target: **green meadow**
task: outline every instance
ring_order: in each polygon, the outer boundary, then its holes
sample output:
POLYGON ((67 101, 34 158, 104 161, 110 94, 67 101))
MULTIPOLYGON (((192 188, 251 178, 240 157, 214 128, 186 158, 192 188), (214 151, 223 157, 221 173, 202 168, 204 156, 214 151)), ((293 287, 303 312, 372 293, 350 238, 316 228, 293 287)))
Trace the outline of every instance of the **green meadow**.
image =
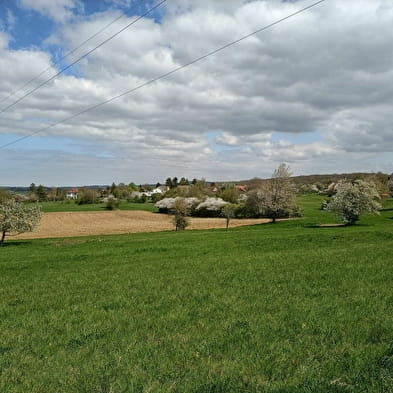
POLYGON ((25 241, 7 241, 0 251, 0 393, 156 393, 161 392, 204 393, 333 393, 340 392, 392 393, 393 386, 393 200, 386 201, 381 215, 365 217, 354 227, 322 227, 318 225, 337 222, 331 214, 319 210, 321 197, 302 196, 298 198, 305 216, 296 220, 226 230, 190 231, 25 241))
MULTIPOLYGON (((104 203, 89 204, 85 204, 79 205, 72 201, 61 201, 59 202, 40 202, 41 210, 44 212, 68 212, 99 211, 105 211, 107 210, 104 203)), ((152 212, 157 212, 158 210, 153 203, 135 203, 127 202, 123 200, 119 206, 119 210, 140 210, 152 212)))

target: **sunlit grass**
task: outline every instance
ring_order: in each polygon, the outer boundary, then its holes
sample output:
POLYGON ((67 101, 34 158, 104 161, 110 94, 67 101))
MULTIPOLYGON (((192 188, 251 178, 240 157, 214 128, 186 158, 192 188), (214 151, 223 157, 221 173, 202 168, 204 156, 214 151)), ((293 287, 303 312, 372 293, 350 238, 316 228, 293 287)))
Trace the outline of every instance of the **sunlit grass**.
POLYGON ((393 255, 393 202, 389 200, 380 216, 363 218, 355 227, 319 228, 319 224, 336 222, 334 216, 319 209, 321 197, 304 196, 299 199, 304 211, 303 219, 229 230, 193 231, 11 242, 0 250, 0 392, 11 393, 157 392, 226 393, 393 392, 393 255))

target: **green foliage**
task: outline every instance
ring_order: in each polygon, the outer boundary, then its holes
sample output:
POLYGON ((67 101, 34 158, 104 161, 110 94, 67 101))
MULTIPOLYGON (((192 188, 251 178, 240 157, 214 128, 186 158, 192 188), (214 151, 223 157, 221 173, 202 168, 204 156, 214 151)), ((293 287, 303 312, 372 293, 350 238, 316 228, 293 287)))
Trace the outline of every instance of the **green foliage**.
POLYGON ((163 194, 157 193, 153 193, 151 197, 151 199, 152 203, 156 203, 162 199, 163 198, 163 194))
POLYGON ((11 194, 6 190, 2 189, 0 189, 0 204, 11 198, 11 194))
POLYGON ((333 215, 319 209, 323 196, 300 196, 297 201, 304 211, 304 218, 268 225, 208 231, 191 231, 10 242, 2 250, 0 261, 0 371, 0 392, 27 393, 138 393, 143 392, 164 393, 390 393, 392 389, 393 325, 393 307, 391 283, 393 273, 392 238, 393 199, 387 201, 380 216, 361 217, 362 225, 336 228, 315 228, 316 223, 332 222, 333 215))
POLYGON ((45 187, 43 185, 39 185, 36 189, 35 195, 36 193, 39 202, 46 201, 47 199, 47 193, 45 187))
POLYGON ((233 185, 229 187, 225 187, 221 192, 219 192, 217 196, 228 202, 232 204, 236 204, 238 201, 239 196, 238 192, 233 185))
POLYGON ((112 197, 109 197, 106 202, 105 204, 105 208, 108 210, 115 210, 119 209, 119 208, 121 201, 120 199, 112 197))
POLYGON ((230 221, 235 215, 236 210, 238 207, 238 205, 236 204, 225 204, 221 209, 221 216, 225 218, 226 220, 226 228, 228 231, 230 221))
POLYGON ((94 204, 96 203, 98 199, 98 195, 96 190, 94 189, 82 188, 79 193, 76 202, 79 205, 90 204, 94 204))
POLYGON ((179 183, 179 185, 188 185, 190 184, 188 179, 183 177, 182 177, 179 183))
POLYGON ((135 183, 131 182, 132 183, 129 183, 128 187, 130 191, 138 191, 139 189, 139 188, 135 183))
POLYGON ((29 206, 25 205, 12 199, 10 199, 3 202, 0 206, 0 246, 3 245, 6 235, 14 234, 18 234, 31 231, 39 224, 41 216, 39 205, 29 206))
POLYGON ((327 210, 336 213, 346 225, 352 225, 357 222, 362 214, 368 214, 377 213, 380 207, 379 203, 377 201, 379 198, 379 194, 373 183, 369 183, 362 180, 356 180, 352 182, 342 182, 338 184, 337 192, 333 197, 331 202, 327 206, 327 210))
POLYGON ((186 202, 185 202, 184 198, 176 198, 175 203, 174 201, 173 212, 174 214, 173 221, 175 228, 176 232, 177 231, 185 230, 188 225, 189 227, 189 221, 187 217, 189 214, 189 207, 188 207, 186 202))
MULTIPOLYGON (((105 203, 100 203, 79 205, 66 200, 67 201, 48 202, 44 202, 40 204, 43 212, 65 212, 80 211, 78 212, 87 211, 101 211, 105 210, 105 203)), ((122 201, 119 207, 120 210, 139 210, 152 212, 156 212, 159 210, 151 203, 137 203, 122 201)))

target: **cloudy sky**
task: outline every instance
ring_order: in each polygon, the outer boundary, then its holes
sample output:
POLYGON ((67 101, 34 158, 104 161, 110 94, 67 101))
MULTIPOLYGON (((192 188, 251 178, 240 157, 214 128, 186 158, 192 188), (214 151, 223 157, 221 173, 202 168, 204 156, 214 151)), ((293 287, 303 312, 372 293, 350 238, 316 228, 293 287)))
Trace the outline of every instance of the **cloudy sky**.
MULTIPOLYGON (((107 184, 113 182, 155 183, 169 176, 222 180, 267 177, 280 162, 289 163, 295 175, 306 174, 363 171, 393 172, 393 138, 392 115, 393 83, 393 2, 385 0, 327 0, 318 6, 162 80, 41 133, 0 149, 0 185, 27 185, 32 182, 53 185, 107 184)), ((0 114, 0 145, 4 145, 141 84, 308 5, 314 1, 250 0, 168 0, 164 4, 40 89, 0 114)), ((144 13, 158 2, 139 0, 1 0, 0 5, 0 110, 4 108, 144 13), (61 60, 64 55, 111 22, 110 26, 66 59, 61 60), (37 80, 10 96, 17 89, 49 67, 37 80)))

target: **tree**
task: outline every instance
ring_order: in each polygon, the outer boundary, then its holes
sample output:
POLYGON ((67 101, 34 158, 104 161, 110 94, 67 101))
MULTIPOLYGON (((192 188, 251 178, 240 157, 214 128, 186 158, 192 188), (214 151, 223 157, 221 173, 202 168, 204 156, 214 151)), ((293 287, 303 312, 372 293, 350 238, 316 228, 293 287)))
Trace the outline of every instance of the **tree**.
POLYGON ((36 189, 36 194, 39 202, 48 200, 47 199, 47 193, 44 186, 43 185, 39 185, 36 189))
POLYGON ((288 217, 297 212, 297 207, 295 203, 295 195, 296 189, 290 178, 291 174, 290 169, 286 164, 281 164, 274 172, 271 179, 263 182, 259 189, 255 190, 250 194, 246 204, 249 209, 257 215, 261 215, 272 219, 272 223, 275 223, 277 218, 288 217))
POLYGON ((228 230, 230 221, 234 216, 235 215, 235 211, 237 207, 237 205, 233 204, 227 204, 223 206, 221 210, 221 214, 226 220, 226 230, 228 230))
POLYGON ((239 198, 238 192, 234 186, 235 185, 226 185, 224 189, 218 194, 219 197, 226 201, 230 203, 235 204, 238 202, 238 198, 239 198))
POLYGON ((393 198, 393 176, 392 174, 389 178, 388 183, 387 181, 387 185, 389 192, 390 196, 392 196, 393 198))
POLYGON ((32 193, 36 193, 36 191, 37 187, 36 187, 35 183, 31 183, 31 185, 29 187, 29 193, 34 194, 32 193))
POLYGON ((0 204, 11 198, 11 194, 6 190, 2 189, 0 189, 0 204))
POLYGON ((139 189, 137 185, 133 182, 129 183, 128 187, 130 191, 138 191, 139 189))
POLYGON ((88 204, 92 204, 96 203, 97 197, 97 191, 94 189, 89 189, 85 187, 80 190, 80 191, 78 195, 78 200, 77 198, 76 203, 79 205, 88 204))
POLYGON ((166 180, 166 184, 165 182, 166 186, 168 186, 170 188, 174 187, 173 186, 172 180, 171 178, 167 178, 166 180))
POLYGON ((220 198, 210 197, 197 205, 195 209, 195 213, 200 216, 207 217, 217 217, 220 215, 222 207, 229 203, 220 198))
POLYGON ((110 188, 110 193, 114 195, 115 192, 117 187, 115 183, 116 182, 113 182, 110 188))
POLYGON ((178 185, 178 178, 176 177, 175 176, 172 180, 172 184, 173 188, 176 188, 178 185))
POLYGON ((55 201, 57 200, 58 192, 56 187, 52 187, 50 191, 47 194, 47 199, 50 201, 55 201))
POLYGON ((173 222, 175 226, 175 231, 184 230, 189 224, 189 219, 188 221, 187 216, 189 213, 189 209, 187 204, 184 198, 176 198, 173 209, 174 209, 174 215, 173 222))
POLYGON ((39 224, 41 216, 39 205, 29 206, 25 205, 12 199, 3 202, 0 206, 1 215, 0 218, 0 231, 1 235, 0 242, 0 246, 3 245, 6 235, 14 235, 31 231, 39 224))
POLYGON ((183 177, 180 179, 179 185, 189 185, 189 180, 187 178, 183 177))
POLYGON ((370 214, 377 213, 380 208, 378 201, 380 198, 377 190, 374 184, 361 180, 357 180, 350 182, 340 182, 337 187, 337 193, 333 196, 332 201, 328 204, 326 209, 337 214, 344 223, 346 225, 353 225, 359 219, 362 214, 370 214))

